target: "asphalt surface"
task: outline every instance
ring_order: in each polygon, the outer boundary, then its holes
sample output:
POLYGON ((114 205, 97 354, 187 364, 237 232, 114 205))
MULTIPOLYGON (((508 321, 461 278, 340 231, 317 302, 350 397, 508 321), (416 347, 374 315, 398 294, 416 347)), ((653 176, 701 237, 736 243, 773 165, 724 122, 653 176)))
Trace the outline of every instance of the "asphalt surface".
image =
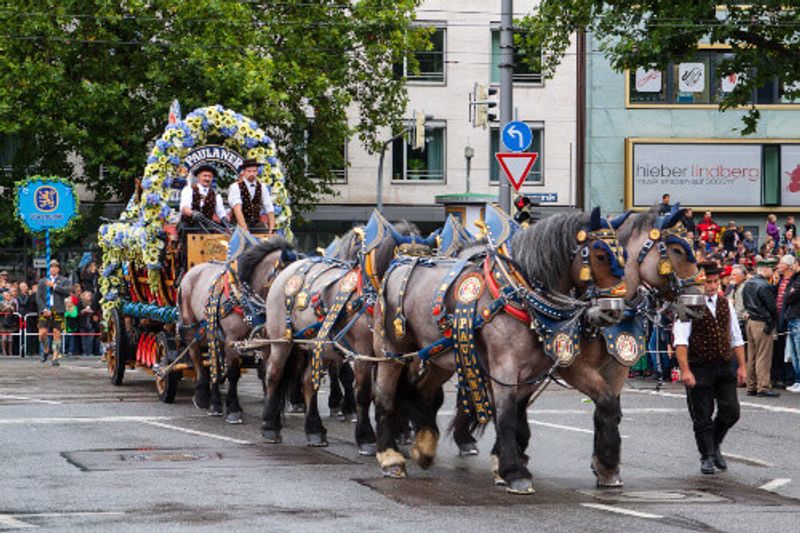
MULTIPOLYGON (((382 479, 375 459, 359 457, 352 442, 353 424, 329 418, 323 389, 321 403, 331 445, 324 449, 306 448, 301 415, 287 415, 283 445, 262 444, 260 436, 261 386, 253 372, 243 378, 241 395, 246 424, 232 427, 193 408, 190 383, 183 384, 175 405, 158 403, 152 378, 141 371, 128 372, 123 387, 111 386, 102 363, 94 359, 68 360, 58 369, 31 359, 0 359, 0 529, 28 529, 90 531, 321 531, 621 531, 799 531, 800 522, 800 396, 787 393, 776 399, 742 397, 742 418, 730 434, 723 451, 729 455, 729 472, 711 476, 701 475, 682 388, 669 384, 661 394, 651 390, 653 382, 634 380, 623 394, 623 490, 596 490, 589 466, 592 444, 592 404, 578 392, 551 385, 529 411, 533 434, 530 451, 536 494, 516 497, 493 485, 488 454, 494 436, 490 428, 481 440, 479 457, 459 458, 449 436, 443 439, 434 467, 424 472, 410 462, 408 480, 382 479)), ((444 409, 453 409, 453 392, 450 388, 444 409)), ((440 424, 446 427, 453 413, 445 411, 440 424)))

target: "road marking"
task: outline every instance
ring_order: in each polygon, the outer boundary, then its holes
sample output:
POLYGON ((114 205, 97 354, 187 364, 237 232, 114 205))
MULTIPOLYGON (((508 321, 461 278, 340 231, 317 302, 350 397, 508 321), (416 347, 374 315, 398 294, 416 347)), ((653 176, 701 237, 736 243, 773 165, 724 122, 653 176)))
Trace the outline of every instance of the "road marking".
POLYGON ((34 528, 39 527, 34 525, 21 521, 10 515, 0 514, 0 529, 13 529, 34 528))
POLYGON ((118 512, 98 511, 96 512, 88 511, 82 512, 58 512, 26 513, 0 514, 0 529, 11 529, 38 528, 39 526, 20 520, 20 518, 39 518, 68 517, 99 516, 121 516, 125 514, 124 512, 118 512))
POLYGON ((726 452, 724 452, 723 456, 731 459, 740 461, 742 462, 764 467, 773 467, 774 465, 762 460, 739 455, 726 452))
MULTIPOLYGON (((563 425, 544 422, 532 419, 528 419, 529 423, 536 425, 558 429, 583 433, 593 435, 595 431, 586 429, 563 425)), ((628 438, 628 435, 621 435, 621 438, 628 438)))
POLYGON ((54 405, 59 405, 64 403, 59 401, 39 399, 22 396, 8 395, 0 394, 0 400, 16 400, 25 401, 33 403, 40 403, 54 405))
POLYGON ((201 436, 238 444, 246 445, 253 444, 251 441, 242 440, 220 435, 191 429, 155 421, 151 419, 149 420, 142 420, 142 423, 153 426, 177 431, 198 436, 201 436))
POLYGON ((757 488, 763 490, 773 492, 777 489, 791 482, 791 479, 787 478, 777 478, 757 488))
MULTIPOLYGON (((800 414, 800 408, 796 408, 779 406, 756 403, 748 401, 740 401, 740 406, 749 407, 771 412, 795 414, 800 414)), ((657 396, 679 398, 686 399, 686 394, 672 393, 651 390, 645 390, 629 388, 625 388, 626 392, 642 394, 648 394, 657 396)))
MULTIPOLYGON (((594 415, 594 409, 531 409, 526 412, 532 415, 568 415, 577 414, 594 415)), ((682 414, 687 412, 685 408, 623 408, 623 414, 646 414, 655 413, 682 414)), ((437 415, 444 416, 451 416, 455 414, 455 411, 449 410, 440 410, 437 415)))
POLYGON ((104 423, 129 422, 144 422, 160 420, 171 420, 175 417, 157 416, 108 416, 106 417, 37 417, 0 419, 0 425, 28 424, 41 424, 104 423))
POLYGON ((614 513, 641 518, 650 519, 660 519, 664 518, 663 516, 654 514, 641 512, 613 506, 603 504, 591 503, 580 503, 581 506, 614 513))

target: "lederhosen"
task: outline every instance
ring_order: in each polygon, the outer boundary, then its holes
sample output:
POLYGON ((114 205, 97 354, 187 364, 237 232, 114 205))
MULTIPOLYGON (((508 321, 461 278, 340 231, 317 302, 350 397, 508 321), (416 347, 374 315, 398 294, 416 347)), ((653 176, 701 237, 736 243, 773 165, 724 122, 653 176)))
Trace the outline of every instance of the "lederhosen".
POLYGON ((239 180, 238 183, 242 205, 242 213, 248 227, 265 227, 260 217, 262 202, 262 182, 256 181, 255 193, 251 199, 249 189, 244 180, 239 180))
MULTIPOLYGON (((216 192, 210 187, 204 199, 201 195, 197 184, 192 184, 192 196, 191 209, 194 211, 200 211, 207 219, 212 220, 216 213, 216 192)), ((188 225, 192 225, 192 217, 186 215, 182 215, 181 219, 184 224, 188 225)))
POLYGON ((728 302, 723 296, 717 296, 716 317, 705 305, 703 317, 693 320, 688 349, 688 356, 690 368, 696 379, 696 385, 692 388, 687 388, 687 401, 692 419, 697 446, 701 456, 710 456, 720 444, 728 430, 738 421, 740 409, 736 391, 737 383, 736 373, 731 363, 732 353, 730 326, 731 315, 728 302), (712 419, 716 404, 717 416, 712 419))

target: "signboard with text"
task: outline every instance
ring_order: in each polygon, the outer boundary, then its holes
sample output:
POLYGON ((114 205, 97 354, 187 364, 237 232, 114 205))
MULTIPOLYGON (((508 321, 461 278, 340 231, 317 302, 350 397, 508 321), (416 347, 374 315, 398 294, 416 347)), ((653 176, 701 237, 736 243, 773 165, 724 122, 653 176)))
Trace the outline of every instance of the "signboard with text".
POLYGON ((660 202, 663 194, 668 193, 672 195, 672 201, 689 205, 714 207, 761 206, 762 166, 762 148, 760 144, 737 143, 659 143, 630 140, 628 168, 629 189, 627 203, 635 207, 648 207, 660 202))
POLYGON ((42 178, 27 180, 17 187, 17 201, 18 215, 30 232, 64 229, 72 218, 77 215, 76 204, 73 187, 62 180, 42 178))
POLYGON ((781 204, 785 206, 800 206, 800 144, 787 144, 781 146, 780 158, 781 164, 781 204))

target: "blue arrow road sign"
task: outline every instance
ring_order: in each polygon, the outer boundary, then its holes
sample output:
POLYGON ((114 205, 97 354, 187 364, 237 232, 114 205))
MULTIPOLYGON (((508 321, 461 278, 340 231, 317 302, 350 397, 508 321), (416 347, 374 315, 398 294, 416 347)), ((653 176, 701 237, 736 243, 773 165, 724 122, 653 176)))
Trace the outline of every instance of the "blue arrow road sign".
POLYGON ((513 152, 523 152, 529 148, 532 142, 532 133, 530 128, 526 123, 519 121, 513 121, 506 124, 502 132, 502 137, 503 143, 507 149, 513 152))

